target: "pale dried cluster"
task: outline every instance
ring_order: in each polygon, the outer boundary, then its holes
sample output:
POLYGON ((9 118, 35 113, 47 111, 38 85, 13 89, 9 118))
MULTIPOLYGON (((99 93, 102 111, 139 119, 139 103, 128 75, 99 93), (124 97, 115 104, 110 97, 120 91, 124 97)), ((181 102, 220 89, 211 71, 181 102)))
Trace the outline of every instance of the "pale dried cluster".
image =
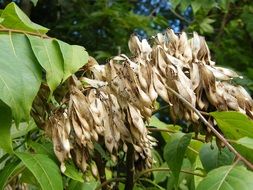
POLYGON ((190 109, 185 106, 171 91, 171 89, 177 92, 194 107, 201 111, 207 112, 217 110, 221 111, 230 110, 239 111, 248 115, 253 119, 253 102, 250 96, 243 87, 232 85, 231 79, 239 76, 231 70, 215 66, 215 64, 210 57, 210 53, 204 38, 193 32, 193 38, 187 39, 185 32, 177 36, 172 30, 168 30, 163 34, 157 34, 151 47, 146 39, 141 41, 135 36, 130 37, 129 46, 131 52, 134 56, 130 58, 122 54, 113 58, 105 65, 98 65, 92 57, 87 65, 87 74, 88 78, 82 77, 78 79, 74 76, 70 79, 69 86, 70 94, 67 108, 63 111, 56 113, 50 117, 46 130, 51 134, 53 140, 55 153, 62 164, 62 170, 64 170, 64 161, 72 156, 79 167, 85 172, 87 163, 94 150, 94 142, 103 142, 108 151, 116 158, 119 150, 127 151, 127 143, 133 144, 135 152, 135 160, 137 164, 141 163, 141 168, 150 167, 152 163, 151 148, 155 144, 155 140, 150 136, 145 124, 151 116, 154 109, 154 105, 157 98, 159 96, 170 105, 171 119, 182 119, 195 123, 199 123, 199 117, 190 109))

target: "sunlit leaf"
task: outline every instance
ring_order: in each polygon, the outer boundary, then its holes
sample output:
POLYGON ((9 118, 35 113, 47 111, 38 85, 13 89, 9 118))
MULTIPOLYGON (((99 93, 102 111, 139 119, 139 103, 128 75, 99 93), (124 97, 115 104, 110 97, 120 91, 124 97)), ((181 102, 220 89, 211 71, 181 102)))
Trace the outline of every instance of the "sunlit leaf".
POLYGON ((198 186, 196 190, 236 190, 240 189, 247 190, 252 190, 253 188, 253 173, 249 171, 245 168, 241 166, 235 166, 231 165, 233 166, 225 166, 215 169, 209 173, 208 173, 207 177, 203 179, 198 186))
POLYGON ((253 162, 253 153, 252 155, 253 149, 253 139, 248 137, 244 137, 240 139, 239 139, 236 141, 232 143, 232 144, 238 152, 250 161, 253 162))
POLYGON ((7 34, 1 33, 0 36, 0 88, 1 92, 0 94, 0 98, 4 102, 11 108, 13 116, 17 124, 22 120, 29 121, 30 111, 33 101, 39 89, 41 81, 41 68, 38 63, 31 50, 29 42, 25 35, 11 33, 7 34))
POLYGON ((215 119, 219 127, 219 128, 227 138, 236 140, 243 137, 247 136, 251 138, 253 138, 253 121, 251 120, 245 115, 241 113, 237 112, 214 112, 210 113, 215 119))
POLYGON ((42 190, 62 190, 63 188, 62 178, 60 172, 59 168, 55 163, 55 162, 51 160, 48 156, 41 154, 33 154, 21 152, 15 154, 22 160, 22 161, 27 168, 32 172, 34 176, 37 180, 40 185, 42 190))
POLYGON ((75 45, 70 45, 62 41, 58 40, 57 41, 57 42, 59 45, 62 55, 64 63, 63 62, 64 66, 63 65, 64 72, 63 81, 67 79, 68 77, 74 73, 81 67, 88 62, 88 54, 83 47, 75 45))
POLYGON ((37 24, 33 23, 25 13, 14 3, 9 3, 3 11, 1 15, 1 18, 3 18, 3 21, 1 23, 4 27, 17 30, 22 30, 30 32, 38 33, 43 34, 47 33, 49 29, 46 28, 37 24))

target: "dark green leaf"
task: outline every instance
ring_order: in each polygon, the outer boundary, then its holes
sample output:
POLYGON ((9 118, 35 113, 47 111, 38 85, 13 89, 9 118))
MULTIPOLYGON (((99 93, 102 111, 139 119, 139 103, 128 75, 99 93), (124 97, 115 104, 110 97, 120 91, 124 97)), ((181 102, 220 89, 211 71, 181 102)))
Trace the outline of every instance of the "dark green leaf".
POLYGON ((253 188, 253 173, 249 171, 245 168, 241 166, 235 166, 231 165, 233 166, 225 166, 215 169, 208 174, 200 183, 197 188, 197 190, 237 190, 241 189, 242 190, 252 190, 253 188))
POLYGON ((207 172, 220 166, 227 165, 229 165, 233 163, 234 157, 235 157, 233 153, 228 150, 228 148, 224 148, 220 150, 218 148, 216 145, 216 144, 211 145, 210 143, 206 144, 201 148, 199 155, 203 166, 206 171, 207 172))
POLYGON ((59 168, 48 156, 41 154, 36 154, 24 153, 18 152, 20 153, 16 153, 16 154, 22 161, 27 168, 31 171, 43 190, 62 190, 63 186, 61 174, 59 168))
POLYGON ((251 120, 245 115, 241 113, 237 112, 214 112, 210 113, 215 119, 219 127, 225 136, 226 137, 230 139, 234 139, 236 140, 246 136, 253 138, 253 121, 251 120))
POLYGON ((189 144, 191 140, 191 134, 187 134, 183 136, 182 137, 172 141, 172 142, 167 143, 164 149, 164 158, 170 168, 175 179, 175 181, 176 187, 178 181, 179 175, 182 165, 185 153, 189 144))
POLYGON ((22 173, 20 180, 22 183, 25 183, 34 185, 39 187, 39 185, 36 179, 30 170, 26 168, 22 173))
POLYGON ((10 131, 12 119, 11 111, 9 107, 4 103, 0 100, 0 140, 0 148, 2 148, 5 152, 9 153, 13 153, 12 142, 10 131))
POLYGON ((12 34, 14 33, 5 34, 1 33, 0 36, 0 90, 1 88, 0 98, 4 102, 11 108, 13 116, 17 125, 21 119, 26 119, 24 120, 29 121, 30 111, 34 97, 35 97, 39 89, 41 81, 41 68, 38 63, 31 50, 29 42, 26 36, 21 34, 12 34))
POLYGON ((17 30, 21 30, 31 32, 37 33, 44 34, 48 32, 48 29, 44 27, 39 25, 32 22, 31 21, 28 16, 23 13, 21 9, 14 3, 9 3, 3 11, 1 15, 1 17, 3 20, 1 23, 4 27, 17 30))
POLYGON ((1 170, 0 171, 0 190, 3 190, 7 182, 8 178, 12 175, 15 170, 19 165, 20 161, 15 161, 17 162, 11 162, 5 165, 3 169, 1 170))

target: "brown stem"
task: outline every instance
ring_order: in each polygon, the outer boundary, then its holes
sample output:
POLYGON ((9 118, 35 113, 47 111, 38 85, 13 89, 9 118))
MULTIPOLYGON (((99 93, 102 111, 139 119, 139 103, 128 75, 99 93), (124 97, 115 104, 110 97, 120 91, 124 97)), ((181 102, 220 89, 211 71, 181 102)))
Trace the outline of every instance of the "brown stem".
POLYGON ((126 178, 126 181, 125 190, 132 190, 134 186, 134 169, 135 171, 134 164, 134 148, 132 144, 131 143, 127 143, 127 147, 128 147, 127 151, 126 162, 126 168, 127 166, 126 171, 127 169, 126 174, 127 174, 126 178))
MULTIPOLYGON (((95 150, 94 155, 94 160, 96 164, 98 170, 99 176, 100 181, 101 185, 104 183, 106 182, 105 166, 105 163, 100 154, 97 150, 95 150)), ((106 190, 107 189, 107 185, 106 184, 102 185, 104 186, 101 186, 102 190, 106 190)))
MULTIPOLYGON (((135 181, 133 182, 137 182, 139 178, 147 173, 149 173, 155 171, 171 171, 171 169, 169 168, 150 168, 152 169, 148 169, 141 172, 135 177, 135 181)), ((205 177, 205 175, 197 173, 195 173, 191 171, 185 170, 181 170, 180 172, 188 174, 197 175, 195 176, 205 177)))
POLYGON ((216 130, 203 116, 195 107, 193 107, 191 103, 190 103, 183 97, 178 93, 171 88, 167 86, 166 88, 174 95, 185 104, 188 108, 192 110, 198 115, 200 119, 215 135, 215 136, 223 142, 225 146, 227 146, 230 151, 231 151, 241 160, 252 170, 253 170, 253 164, 250 162, 239 153, 238 153, 232 145, 216 130))
POLYGON ((109 184, 113 182, 125 181, 125 178, 112 178, 108 180, 107 180, 102 183, 100 183, 102 184, 98 186, 95 190, 99 190, 104 188, 103 187, 108 185, 109 184))

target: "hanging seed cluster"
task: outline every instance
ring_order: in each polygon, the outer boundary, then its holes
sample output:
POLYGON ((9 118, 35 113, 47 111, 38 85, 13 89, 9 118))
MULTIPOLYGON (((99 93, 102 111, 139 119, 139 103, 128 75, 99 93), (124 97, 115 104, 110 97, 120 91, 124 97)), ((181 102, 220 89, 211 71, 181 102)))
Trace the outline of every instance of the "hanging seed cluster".
POLYGON ((141 169, 151 167, 152 162, 151 149, 155 144, 155 139, 150 136, 145 124, 150 118, 154 109, 154 103, 159 96, 170 105, 170 111, 172 119, 183 119, 196 124, 199 123, 199 118, 192 110, 188 108, 172 93, 170 89, 176 91, 194 107, 201 111, 207 112, 217 110, 221 111, 232 110, 239 111, 253 118, 253 102, 250 96, 243 87, 231 84, 231 79, 239 77, 234 71, 224 68, 215 66, 215 62, 211 61, 210 53, 204 38, 193 32, 193 38, 188 39, 185 33, 177 35, 171 30, 167 30, 164 34, 158 33, 151 46, 145 39, 141 41, 135 36, 131 36, 129 43, 129 49, 134 56, 130 58, 122 54, 113 58, 105 65, 98 65, 92 57, 86 66, 88 78, 82 77, 78 79, 74 76, 69 80, 69 98, 67 108, 57 112, 50 117, 47 123, 46 131, 52 136, 55 153, 62 164, 62 172, 65 168, 64 161, 71 157, 82 171, 85 171, 94 151, 94 142, 102 143, 113 157, 117 159, 118 150, 128 151, 127 144, 132 144, 135 151, 135 166, 141 169))

